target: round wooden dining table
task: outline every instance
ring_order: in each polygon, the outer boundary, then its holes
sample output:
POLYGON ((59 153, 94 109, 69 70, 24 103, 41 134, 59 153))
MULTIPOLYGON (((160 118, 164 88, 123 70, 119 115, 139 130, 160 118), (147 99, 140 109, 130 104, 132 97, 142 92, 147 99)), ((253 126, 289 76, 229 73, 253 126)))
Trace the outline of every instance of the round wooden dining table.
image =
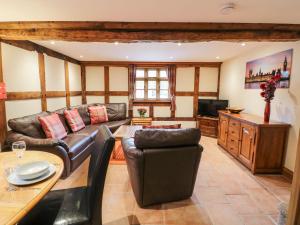
POLYGON ((61 176, 64 166, 62 159, 57 156, 53 154, 39 151, 33 151, 27 150, 24 154, 23 159, 17 159, 15 152, 6 152, 0 153, 0 225, 11 225, 16 224, 20 220, 42 199, 51 189, 61 176), (52 164, 56 166, 56 171, 54 175, 47 179, 38 183, 26 186, 10 186, 6 179, 5 171, 8 165, 14 166, 29 162, 33 162, 35 161, 47 161, 52 164))

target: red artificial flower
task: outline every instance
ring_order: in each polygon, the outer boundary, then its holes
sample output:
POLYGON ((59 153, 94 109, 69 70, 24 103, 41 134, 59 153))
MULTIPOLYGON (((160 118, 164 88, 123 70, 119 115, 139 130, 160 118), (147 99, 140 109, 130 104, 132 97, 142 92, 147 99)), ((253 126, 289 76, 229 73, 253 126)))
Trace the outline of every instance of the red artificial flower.
POLYGON ((265 90, 266 88, 266 83, 261 83, 260 86, 261 89, 265 90))
POLYGON ((265 97, 265 92, 261 92, 260 95, 263 97, 265 97))

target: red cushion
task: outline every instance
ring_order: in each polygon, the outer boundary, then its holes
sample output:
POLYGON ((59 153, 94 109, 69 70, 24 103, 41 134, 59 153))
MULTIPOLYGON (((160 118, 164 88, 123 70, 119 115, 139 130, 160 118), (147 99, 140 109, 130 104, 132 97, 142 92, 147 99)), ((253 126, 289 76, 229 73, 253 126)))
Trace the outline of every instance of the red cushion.
POLYGON ((90 106, 89 108, 88 106, 89 115, 90 113, 91 124, 97 124, 101 123, 106 122, 108 121, 108 117, 106 107, 104 106, 90 106))
POLYGON ((143 125, 143 129, 179 129, 181 128, 181 124, 176 124, 172 125, 143 125))
POLYGON ((66 130, 61 121, 58 115, 59 114, 54 113, 48 116, 38 117, 39 122, 40 121, 42 128, 45 133, 47 138, 54 138, 61 139, 67 136, 67 134, 66 130))
POLYGON ((80 130, 86 127, 77 109, 72 109, 70 110, 65 110, 64 113, 66 119, 69 125, 73 132, 79 131, 80 130))

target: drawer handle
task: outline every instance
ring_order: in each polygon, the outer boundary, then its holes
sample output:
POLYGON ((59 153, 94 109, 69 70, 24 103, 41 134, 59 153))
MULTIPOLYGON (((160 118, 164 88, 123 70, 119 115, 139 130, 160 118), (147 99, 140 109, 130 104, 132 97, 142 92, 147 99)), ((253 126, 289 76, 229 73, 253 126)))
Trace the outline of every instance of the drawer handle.
POLYGON ((236 133, 234 132, 236 131, 231 131, 232 134, 236 133))
POLYGON ((249 131, 245 128, 243 128, 244 133, 249 134, 249 131))
POLYGON ((236 124, 237 123, 233 123, 231 124, 235 126, 236 124))
POLYGON ((233 138, 232 140, 231 138, 231 142, 234 142, 233 138))

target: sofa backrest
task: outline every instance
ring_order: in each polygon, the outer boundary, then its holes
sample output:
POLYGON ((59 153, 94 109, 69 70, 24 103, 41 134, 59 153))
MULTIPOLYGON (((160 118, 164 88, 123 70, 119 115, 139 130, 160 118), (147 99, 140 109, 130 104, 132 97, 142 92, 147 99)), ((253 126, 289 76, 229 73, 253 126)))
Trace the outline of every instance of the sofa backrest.
POLYGON ((179 147, 186 146, 194 146, 199 144, 201 134, 199 128, 188 128, 184 129, 144 129, 135 131, 134 142, 136 147, 140 149, 161 148, 179 147))
POLYGON ((8 125, 13 131, 35 138, 44 138, 46 137, 44 132, 42 128, 38 119, 39 116, 44 116, 49 115, 49 112, 41 112, 41 113, 30 115, 19 118, 11 119, 8 121, 8 125))

